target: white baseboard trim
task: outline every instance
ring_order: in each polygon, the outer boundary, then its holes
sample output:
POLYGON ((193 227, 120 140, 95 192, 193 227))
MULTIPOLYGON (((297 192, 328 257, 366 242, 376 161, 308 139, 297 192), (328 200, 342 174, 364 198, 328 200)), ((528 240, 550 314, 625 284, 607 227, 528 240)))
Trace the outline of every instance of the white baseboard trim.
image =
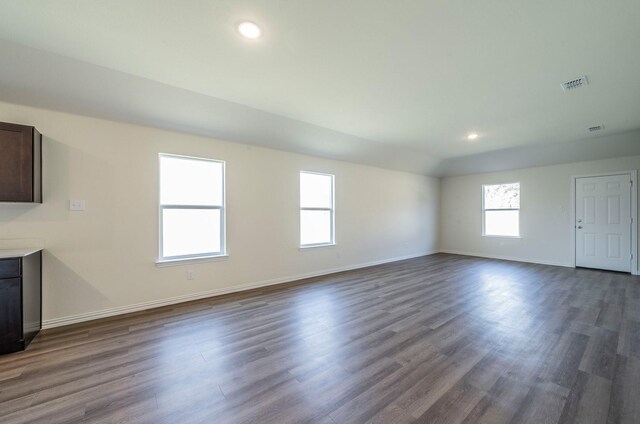
POLYGON ((522 262, 546 265, 566 267, 572 267, 570 263, 538 260, 531 260, 533 259, 515 257, 507 256, 491 255, 474 252, 470 252, 454 250, 442 249, 439 252, 444 253, 469 256, 486 258, 491 259, 505 260, 509 261, 522 262))
POLYGON ((94 311, 70 316, 43 320, 43 329, 48 329, 119 315, 196 300, 249 290, 264 287, 292 282, 299 280, 327 275, 405 260, 429 255, 439 253, 439 250, 434 250, 421 253, 358 264, 291 276, 272 279, 231 287, 217 289, 146 302, 94 311))

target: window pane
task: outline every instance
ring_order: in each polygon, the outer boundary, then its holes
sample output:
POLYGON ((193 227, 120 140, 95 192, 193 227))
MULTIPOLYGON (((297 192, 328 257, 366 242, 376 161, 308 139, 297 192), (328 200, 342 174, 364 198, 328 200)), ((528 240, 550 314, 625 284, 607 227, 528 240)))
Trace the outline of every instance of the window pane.
POLYGON ((301 232, 301 245, 315 244, 328 243, 332 243, 331 234, 331 211, 300 210, 301 232))
POLYGON ((519 236, 519 211, 485 211, 485 235, 506 236, 519 236))
POLYGON ((301 172, 300 175, 300 203, 302 208, 333 208, 333 197, 332 192, 333 180, 333 176, 329 175, 323 175, 301 172))
POLYGON ((186 158, 166 156, 160 156, 160 172, 161 184, 160 203, 166 205, 197 205, 222 206, 222 196, 223 164, 219 162, 186 158))
POLYGON ((511 184, 485 185, 484 188, 484 209, 520 209, 520 183, 513 183, 511 184))
POLYGON ((219 253, 221 249, 220 241, 221 211, 217 209, 163 209, 163 249, 162 256, 167 257, 213 253, 219 253))

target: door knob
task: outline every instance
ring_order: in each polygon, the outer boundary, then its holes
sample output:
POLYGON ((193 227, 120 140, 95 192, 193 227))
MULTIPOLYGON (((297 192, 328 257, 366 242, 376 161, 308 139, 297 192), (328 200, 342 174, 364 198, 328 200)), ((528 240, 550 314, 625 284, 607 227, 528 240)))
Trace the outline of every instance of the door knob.
POLYGON ((578 229, 582 229, 583 227, 579 225, 580 226, 577 226, 578 229))

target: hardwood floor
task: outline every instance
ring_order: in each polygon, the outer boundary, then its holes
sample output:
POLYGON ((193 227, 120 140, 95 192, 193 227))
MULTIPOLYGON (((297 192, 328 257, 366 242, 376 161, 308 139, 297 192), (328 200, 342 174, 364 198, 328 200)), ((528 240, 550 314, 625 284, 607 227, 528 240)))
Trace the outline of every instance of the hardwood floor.
POLYGON ((640 423, 640 278, 628 275, 441 254, 308 280, 294 284, 204 300, 47 331, 39 335, 26 352, 0 357, 0 419, 1 423, 91 423, 114 422, 167 423, 436 423, 640 423))

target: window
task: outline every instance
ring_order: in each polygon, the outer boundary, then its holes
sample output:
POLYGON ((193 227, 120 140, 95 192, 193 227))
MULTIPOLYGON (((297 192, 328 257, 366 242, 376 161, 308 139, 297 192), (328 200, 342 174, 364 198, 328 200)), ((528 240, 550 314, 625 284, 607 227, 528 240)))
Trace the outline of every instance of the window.
POLYGON ((488 236, 520 237, 519 224, 520 196, 520 183, 511 183, 509 184, 483 185, 483 235, 488 236))
POLYGON ((161 154, 160 159, 160 249, 159 260, 163 261, 218 256, 225 255, 225 225, 224 162, 198 158, 161 154))
POLYGON ((334 175, 306 172, 300 171, 300 243, 302 247, 308 247, 334 244, 334 175))

